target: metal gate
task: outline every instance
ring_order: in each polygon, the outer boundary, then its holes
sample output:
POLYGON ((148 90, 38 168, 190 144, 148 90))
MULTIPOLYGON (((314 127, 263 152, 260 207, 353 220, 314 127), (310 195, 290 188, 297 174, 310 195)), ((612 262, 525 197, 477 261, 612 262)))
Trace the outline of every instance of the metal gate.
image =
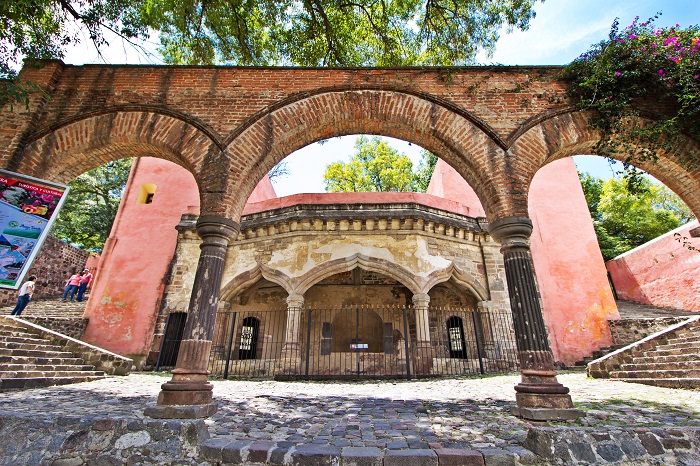
POLYGON ((218 312, 209 366, 212 376, 227 378, 323 379, 366 378, 404 378, 502 372, 518 370, 512 319, 509 312, 497 311, 484 312, 465 309, 431 308, 428 312, 429 339, 418 341, 421 314, 411 307, 356 306, 341 308, 307 309, 298 311, 268 310, 218 312))

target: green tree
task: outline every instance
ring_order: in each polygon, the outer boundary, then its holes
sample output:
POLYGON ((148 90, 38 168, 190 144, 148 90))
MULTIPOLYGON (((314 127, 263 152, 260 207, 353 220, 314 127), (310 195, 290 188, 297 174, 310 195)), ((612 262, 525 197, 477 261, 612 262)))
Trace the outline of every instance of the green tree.
POLYGON ((371 139, 362 136, 357 138, 355 144, 356 152, 348 163, 336 162, 327 165, 324 175, 324 180, 326 191, 334 192, 405 191, 410 191, 413 185, 415 177, 412 171, 413 163, 408 157, 400 153, 381 138, 375 136, 371 139))
POLYGON ((625 178, 605 181, 587 174, 579 173, 580 179, 593 221, 600 248, 605 260, 609 260, 629 250, 639 246, 691 220, 693 216, 687 206, 671 191, 663 185, 652 183, 648 177, 637 178, 632 186, 625 178))
POLYGON ((67 199, 51 231, 54 236, 79 248, 96 251, 101 251, 105 241, 108 237, 127 181, 132 160, 128 158, 108 163, 85 173, 79 176, 69 184, 71 189, 67 199))
POLYGON ((415 191, 420 192, 426 192, 433 174, 436 165, 438 160, 437 156, 431 152, 426 150, 421 150, 421 156, 422 158, 415 175, 415 191))

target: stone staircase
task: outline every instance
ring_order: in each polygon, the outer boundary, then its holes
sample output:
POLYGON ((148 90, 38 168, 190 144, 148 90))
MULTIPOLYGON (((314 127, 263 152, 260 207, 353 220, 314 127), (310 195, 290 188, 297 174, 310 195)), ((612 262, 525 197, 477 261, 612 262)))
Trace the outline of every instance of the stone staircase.
POLYGON ((12 317, 0 317, 0 391, 12 389, 25 389, 90 381, 103 378, 107 375, 125 375, 129 373, 132 364, 130 360, 24 320, 12 317))
POLYGON ((623 348, 619 349, 589 363, 586 369, 590 377, 597 378, 607 378, 636 383, 672 388, 700 389, 700 316, 694 316, 644 338, 623 348))

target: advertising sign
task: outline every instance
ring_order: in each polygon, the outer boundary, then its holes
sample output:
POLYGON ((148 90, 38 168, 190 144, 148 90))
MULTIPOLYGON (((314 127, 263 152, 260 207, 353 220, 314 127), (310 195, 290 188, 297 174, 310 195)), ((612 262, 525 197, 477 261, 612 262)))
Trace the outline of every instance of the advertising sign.
POLYGON ((54 183, 0 170, 0 288, 16 289, 20 287, 23 279, 67 196, 69 187, 54 183))

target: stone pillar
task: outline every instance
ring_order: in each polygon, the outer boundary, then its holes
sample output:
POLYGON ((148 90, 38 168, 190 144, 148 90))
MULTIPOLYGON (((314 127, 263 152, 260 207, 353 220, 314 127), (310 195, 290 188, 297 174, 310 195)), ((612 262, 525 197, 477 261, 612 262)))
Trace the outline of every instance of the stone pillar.
POLYGON ((171 380, 162 385, 156 407, 146 408, 145 415, 158 418, 194 418, 207 417, 216 412, 217 406, 212 400, 212 386, 207 380, 209 358, 219 297, 224 264, 228 243, 235 238, 240 228, 238 224, 226 218, 217 216, 201 216, 196 223, 197 232, 202 239, 200 256, 191 295, 186 323, 175 369, 171 380))
POLYGON ((430 339, 429 310, 430 296, 426 293, 418 293, 413 295, 412 302, 413 300, 416 324, 416 337, 415 354, 416 368, 415 370, 417 374, 430 374, 433 365, 434 351, 432 347, 430 339))
POLYGON ((287 299, 287 319, 286 324, 285 341, 281 353, 280 370, 282 374, 293 375, 298 375, 301 361, 300 326, 304 303, 304 299, 303 295, 297 294, 290 294, 287 299))
POLYGON ((521 376, 521 381, 516 387, 516 405, 512 410, 514 415, 531 420, 563 420, 574 419, 583 416, 582 412, 574 408, 568 388, 557 382, 553 355, 550 349, 544 322, 529 243, 529 238, 532 232, 532 223, 528 217, 506 217, 490 223, 490 235, 502 243, 501 250, 504 257, 504 264, 514 323, 521 376))

